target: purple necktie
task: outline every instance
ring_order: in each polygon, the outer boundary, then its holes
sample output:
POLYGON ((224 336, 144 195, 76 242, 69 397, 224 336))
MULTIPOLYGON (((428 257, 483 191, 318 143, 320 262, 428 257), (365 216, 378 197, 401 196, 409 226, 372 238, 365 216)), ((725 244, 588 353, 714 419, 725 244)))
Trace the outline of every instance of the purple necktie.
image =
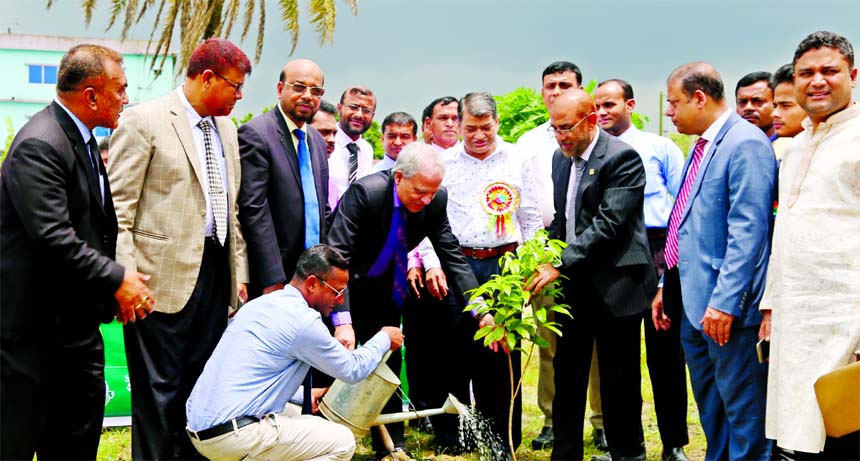
POLYGON ((676 266, 679 260, 678 247, 678 231, 684 210, 704 154, 704 147, 708 141, 700 137, 696 143, 692 160, 684 182, 681 189, 678 194, 672 211, 668 229, 665 250, 666 271, 676 266))

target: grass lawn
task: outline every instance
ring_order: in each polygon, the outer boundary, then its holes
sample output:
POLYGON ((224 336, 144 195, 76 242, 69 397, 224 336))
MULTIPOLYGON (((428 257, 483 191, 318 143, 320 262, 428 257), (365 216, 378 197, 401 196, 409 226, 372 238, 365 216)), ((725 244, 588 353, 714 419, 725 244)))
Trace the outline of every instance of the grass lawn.
MULTIPOLYGON (((524 461, 549 460, 550 450, 536 451, 531 449, 531 441, 541 430, 543 423, 543 416, 537 406, 536 392, 538 377, 537 350, 525 373, 523 404, 523 442, 517 451, 518 459, 524 461)), ((650 381, 645 363, 644 341, 642 347, 642 382, 643 410, 642 419, 645 436, 647 459, 659 461, 662 448, 653 406, 653 400, 650 381)), ((130 435, 130 428, 107 428, 103 432, 99 449, 98 460, 131 460, 130 435)), ((431 437, 407 427, 406 432, 406 448, 418 459, 433 459, 441 461, 465 461, 475 459, 475 455, 455 456, 437 455, 430 448, 431 437)), ((688 383, 688 422, 690 443, 685 449, 691 460, 704 459, 705 441, 698 419, 698 414, 688 383)), ((358 461, 370 461, 374 459, 369 437, 358 440, 358 446, 354 459, 358 461)), ((601 453, 590 444, 591 427, 586 418, 585 429, 585 459, 589 460, 591 455, 601 453)))

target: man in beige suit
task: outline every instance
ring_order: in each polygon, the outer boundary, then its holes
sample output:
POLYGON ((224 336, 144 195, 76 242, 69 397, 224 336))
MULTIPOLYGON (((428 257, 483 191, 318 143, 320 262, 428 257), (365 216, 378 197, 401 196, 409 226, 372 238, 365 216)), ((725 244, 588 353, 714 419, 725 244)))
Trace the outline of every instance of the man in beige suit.
POLYGON ((158 302, 154 312, 145 320, 131 324, 124 331, 132 394, 132 453, 134 459, 200 459, 185 433, 185 401, 226 326, 228 310, 246 299, 247 272, 244 242, 237 217, 236 201, 241 178, 236 127, 227 117, 242 94, 242 86, 252 67, 247 57, 238 47, 224 39, 211 39, 202 43, 190 56, 185 84, 171 94, 126 110, 111 140, 108 174, 113 189, 118 223, 117 261, 125 267, 153 275, 149 283, 158 302))

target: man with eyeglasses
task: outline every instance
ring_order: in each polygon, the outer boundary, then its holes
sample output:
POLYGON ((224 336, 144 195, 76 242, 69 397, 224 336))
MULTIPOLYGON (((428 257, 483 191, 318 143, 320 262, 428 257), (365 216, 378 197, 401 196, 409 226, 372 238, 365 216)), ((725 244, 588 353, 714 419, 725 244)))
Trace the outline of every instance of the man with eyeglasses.
POLYGON ((564 335, 558 338, 555 358, 554 443, 551 460, 582 460, 584 412, 593 348, 596 341, 601 387, 603 417, 612 460, 645 460, 643 432, 641 423, 640 368, 640 331, 643 314, 648 311, 657 283, 646 236, 643 214, 645 181, 645 167, 636 150, 597 127, 596 109, 590 95, 578 88, 559 95, 550 107, 550 122, 560 149, 554 154, 552 166, 556 214, 550 229, 551 236, 567 242, 559 265, 541 265, 527 288, 538 290, 563 274, 567 277, 562 283, 565 302, 570 304, 573 317, 557 317, 564 335))
POLYGON ((278 101, 274 109, 254 118, 239 128, 238 133, 242 172, 242 185, 239 192, 239 216, 248 249, 249 275, 249 295, 253 298, 282 288, 292 277, 298 257, 304 250, 324 241, 327 230, 328 204, 328 166, 325 141, 315 128, 309 125, 318 109, 323 95, 324 75, 318 64, 306 59, 299 59, 287 63, 281 72, 276 86, 278 101))
POLYGON ((238 218, 237 200, 240 186, 240 164, 236 125, 227 117, 242 94, 242 87, 251 67, 249 59, 237 46, 224 39, 209 39, 197 47, 190 56, 185 83, 171 94, 127 109, 110 141, 111 158, 107 170, 112 187, 118 222, 117 261, 124 266, 153 276, 149 283, 158 301, 153 312, 144 320, 127 325, 124 332, 132 392, 132 454, 135 459, 191 459, 200 458, 185 433, 184 402, 226 326, 229 306, 234 308, 247 299, 245 245, 238 218))
POLYGON ((395 351, 402 345, 403 335, 397 326, 383 326, 354 351, 346 350, 332 338, 322 320, 329 315, 334 307, 342 303, 349 278, 347 261, 335 250, 325 245, 316 245, 303 252, 297 260, 295 274, 285 288, 253 300, 244 306, 227 329, 191 393, 185 409, 188 437, 200 453, 211 459, 350 460, 355 449, 354 436, 348 428, 313 415, 297 415, 287 403, 296 392, 310 367, 315 367, 347 383, 356 383, 366 378, 376 369, 387 350, 395 351))
POLYGON ((358 86, 352 86, 344 91, 337 106, 339 117, 338 129, 335 139, 335 149, 329 159, 329 168, 332 181, 337 188, 338 200, 350 185, 356 180, 371 173, 373 165, 373 148, 362 136, 370 127, 375 113, 376 105, 376 99, 372 91, 364 87, 358 86))

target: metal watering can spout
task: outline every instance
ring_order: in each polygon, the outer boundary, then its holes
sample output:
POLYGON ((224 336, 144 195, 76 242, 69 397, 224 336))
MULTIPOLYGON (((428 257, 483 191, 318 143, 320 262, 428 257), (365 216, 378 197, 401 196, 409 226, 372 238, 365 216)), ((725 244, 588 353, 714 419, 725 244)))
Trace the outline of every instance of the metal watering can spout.
POLYGON ((381 425, 415 419, 448 413, 449 414, 460 414, 468 412, 468 407, 459 402, 453 395, 449 394, 447 399, 441 408, 416 411, 403 412, 388 414, 382 414, 374 421, 372 425, 381 425))

